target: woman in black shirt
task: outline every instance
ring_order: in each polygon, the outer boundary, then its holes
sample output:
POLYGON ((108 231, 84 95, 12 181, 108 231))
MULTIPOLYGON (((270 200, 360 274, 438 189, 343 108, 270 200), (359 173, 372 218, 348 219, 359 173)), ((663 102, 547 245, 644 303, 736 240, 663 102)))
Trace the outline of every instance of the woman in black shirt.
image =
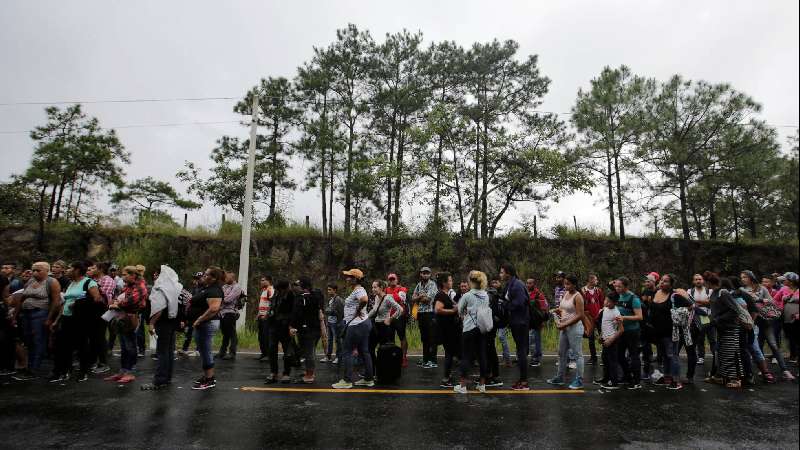
POLYGON ((450 388, 454 386, 451 374, 454 356, 458 353, 458 342, 460 338, 460 329, 457 325, 457 320, 458 314, 456 304, 449 296, 453 282, 452 276, 447 272, 442 272, 437 274, 436 281, 438 291, 434 299, 434 308, 435 318, 438 329, 438 337, 445 350, 444 371, 441 387, 450 388))
POLYGON ((204 287, 192 297, 191 304, 188 314, 188 319, 194 328, 196 345, 202 361, 203 375, 193 383, 192 389, 199 390, 204 390, 216 387, 212 341, 214 335, 219 328, 220 321, 218 314, 224 294, 221 287, 224 277, 224 271, 217 267, 208 267, 199 283, 204 287))

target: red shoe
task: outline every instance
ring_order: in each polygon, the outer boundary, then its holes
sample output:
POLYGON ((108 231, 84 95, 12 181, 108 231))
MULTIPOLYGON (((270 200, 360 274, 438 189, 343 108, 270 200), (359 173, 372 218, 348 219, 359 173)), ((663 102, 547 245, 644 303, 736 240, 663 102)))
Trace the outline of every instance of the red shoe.
POLYGON ((111 381, 116 382, 120 380, 124 375, 125 374, 119 373, 111 376, 109 376, 104 378, 104 381, 111 381))
POLYGON ((137 378, 133 375, 127 374, 123 376, 117 381, 117 382, 121 384, 127 384, 133 382, 137 378))
POLYGON ((407 368, 408 366, 408 361, 407 357, 403 357, 401 365, 402 368, 407 368))

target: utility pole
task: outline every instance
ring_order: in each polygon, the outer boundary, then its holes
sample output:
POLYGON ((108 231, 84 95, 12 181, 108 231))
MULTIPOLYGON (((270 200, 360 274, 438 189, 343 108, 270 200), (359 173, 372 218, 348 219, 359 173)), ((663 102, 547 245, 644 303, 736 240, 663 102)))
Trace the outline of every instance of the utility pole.
MULTIPOLYGON (((240 252, 238 281, 244 292, 247 293, 249 281, 249 260, 250 240, 252 221, 252 209, 255 156, 257 133, 258 96, 256 92, 253 97, 250 136, 250 142, 248 156, 248 161, 246 179, 246 189, 245 193, 240 252)), ((246 304, 242 310, 236 325, 237 330, 242 329, 245 325, 247 305, 246 304)))

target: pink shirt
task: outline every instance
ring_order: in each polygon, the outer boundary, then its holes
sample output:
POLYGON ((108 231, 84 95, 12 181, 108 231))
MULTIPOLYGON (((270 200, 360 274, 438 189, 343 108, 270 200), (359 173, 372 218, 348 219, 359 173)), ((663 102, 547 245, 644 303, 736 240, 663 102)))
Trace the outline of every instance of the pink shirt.
POLYGON ((783 286, 780 290, 776 291, 773 295, 773 299, 774 299, 777 306, 782 310, 784 309, 784 302, 792 297, 797 298, 800 290, 796 290, 793 294, 788 286, 783 286))

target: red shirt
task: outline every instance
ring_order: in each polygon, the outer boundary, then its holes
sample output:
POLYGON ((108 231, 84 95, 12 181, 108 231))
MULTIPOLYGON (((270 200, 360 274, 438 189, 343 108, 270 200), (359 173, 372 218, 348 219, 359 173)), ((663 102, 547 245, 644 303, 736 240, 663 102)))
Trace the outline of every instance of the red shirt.
MULTIPOLYGON (((396 287, 387 286, 384 293, 392 295, 394 299, 399 305, 403 307, 404 315, 410 314, 409 308, 407 308, 406 304, 406 300, 408 289, 400 285, 394 286, 396 287)), ((389 314, 394 314, 395 312, 393 307, 389 314)))
POLYGON ((600 311, 603 307, 604 299, 605 298, 603 290, 599 287, 595 287, 591 293, 584 287, 581 291, 584 301, 584 311, 589 314, 592 319, 596 320, 600 311))
POLYGON ((529 300, 532 302, 536 302, 538 307, 543 311, 547 311, 549 307, 546 299, 544 295, 538 288, 534 288, 533 291, 529 291, 529 300))

